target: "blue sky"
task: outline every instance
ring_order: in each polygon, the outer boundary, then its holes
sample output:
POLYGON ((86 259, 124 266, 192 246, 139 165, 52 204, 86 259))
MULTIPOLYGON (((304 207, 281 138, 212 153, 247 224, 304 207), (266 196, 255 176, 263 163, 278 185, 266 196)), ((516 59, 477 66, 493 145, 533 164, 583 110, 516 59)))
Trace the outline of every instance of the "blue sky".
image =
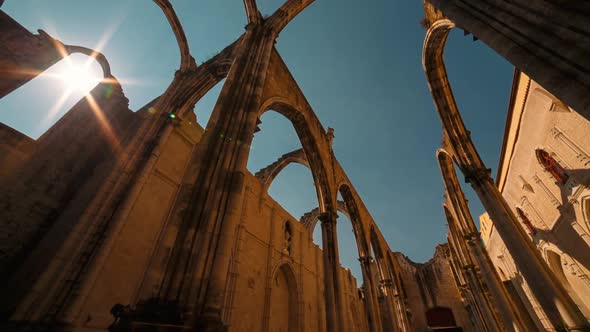
MULTIPOLYGON (((424 261, 431 258, 435 244, 445 241, 446 227, 442 211, 443 187, 434 155, 441 141, 441 126, 428 90, 421 64, 421 49, 425 33, 419 22, 423 16, 421 0, 399 1, 317 0, 296 18, 280 35, 276 46, 324 126, 335 128, 335 153, 394 251, 402 251, 415 261, 424 261)), ((93 47, 106 40, 101 50, 110 61, 113 74, 121 80, 132 110, 136 110, 164 91, 179 64, 179 54, 173 34, 159 8, 150 0, 93 1, 88 0, 72 1, 6 0, 2 9, 31 31, 42 29, 65 43, 93 47)), ((475 42, 458 30, 451 33, 445 52, 446 64, 457 101, 482 157, 495 174, 501 145, 513 70, 512 66, 481 42, 475 42)), ((193 55, 200 64, 238 37, 246 24, 242 0, 172 0, 173 4, 185 29, 193 55)), ((65 86, 38 78, 0 101, 0 120, 33 137, 39 136, 52 123, 48 115, 65 86)), ((262 118, 262 131, 256 134, 248 167, 253 173, 300 145, 290 122, 273 112, 267 112, 262 118)), ((311 175, 302 165, 292 165, 285 169, 270 189, 270 194, 297 218, 317 206, 311 175)), ((338 225, 341 262, 360 277, 355 244, 349 221, 341 215, 338 225)), ((221 87, 217 85, 195 108, 199 122, 205 125, 221 87)), ((258 0, 261 13, 270 15, 284 0, 258 0)), ((470 188, 465 188, 475 219, 483 211, 470 188)), ((58 113, 67 110, 81 95, 74 93, 58 113)), ((92 65, 91 72, 100 73, 99 65, 92 65)), ((72 61, 86 61, 82 55, 72 61)))

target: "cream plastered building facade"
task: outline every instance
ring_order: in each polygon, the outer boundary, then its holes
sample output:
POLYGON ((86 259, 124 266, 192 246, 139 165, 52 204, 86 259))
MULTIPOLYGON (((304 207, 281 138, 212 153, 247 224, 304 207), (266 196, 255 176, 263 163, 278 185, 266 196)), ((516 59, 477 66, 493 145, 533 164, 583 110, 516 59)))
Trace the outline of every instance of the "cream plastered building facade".
MULTIPOLYGON (((586 317, 590 319, 590 153, 590 123, 584 118, 523 73, 516 71, 514 77, 497 177, 498 188, 556 277, 586 317)), ((487 213, 480 216, 481 235, 494 265, 514 301, 525 307, 540 329, 551 329, 548 321, 510 255, 487 213)))

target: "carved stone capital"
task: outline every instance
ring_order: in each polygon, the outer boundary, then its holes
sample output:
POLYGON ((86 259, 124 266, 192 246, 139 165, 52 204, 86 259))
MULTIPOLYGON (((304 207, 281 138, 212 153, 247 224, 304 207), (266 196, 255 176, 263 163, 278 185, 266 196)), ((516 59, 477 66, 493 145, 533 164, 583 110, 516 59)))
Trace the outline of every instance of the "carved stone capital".
POLYGON ((373 257, 369 256, 362 256, 357 259, 361 262, 361 264, 364 266, 368 266, 368 264, 370 264, 374 262, 374 261, 373 257))
POLYGON ((465 176, 465 181, 466 183, 479 182, 483 182, 487 180, 491 179, 491 169, 487 168, 478 168, 474 169, 469 169, 464 172, 465 176))
POLYGON ((475 274, 476 270, 476 269, 474 265, 472 264, 468 264, 461 267, 467 272, 474 272, 475 274))
POLYGON ((337 213, 331 211, 327 211, 319 214, 318 218, 322 224, 327 223, 337 224, 336 223, 336 221, 338 217, 337 213))
POLYGON ((380 283, 383 287, 390 288, 393 286, 393 281, 390 279, 382 279, 384 280, 380 280, 380 283))

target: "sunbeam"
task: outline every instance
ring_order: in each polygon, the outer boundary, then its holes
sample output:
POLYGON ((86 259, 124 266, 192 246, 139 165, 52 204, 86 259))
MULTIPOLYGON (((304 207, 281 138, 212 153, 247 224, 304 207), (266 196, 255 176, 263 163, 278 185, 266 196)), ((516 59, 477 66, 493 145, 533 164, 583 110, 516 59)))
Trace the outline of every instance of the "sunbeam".
POLYGON ((118 138, 113 129, 110 125, 103 112, 99 105, 91 94, 86 95, 86 99, 94 114, 99 122, 102 129, 113 151, 118 154, 120 151, 120 143, 118 138))

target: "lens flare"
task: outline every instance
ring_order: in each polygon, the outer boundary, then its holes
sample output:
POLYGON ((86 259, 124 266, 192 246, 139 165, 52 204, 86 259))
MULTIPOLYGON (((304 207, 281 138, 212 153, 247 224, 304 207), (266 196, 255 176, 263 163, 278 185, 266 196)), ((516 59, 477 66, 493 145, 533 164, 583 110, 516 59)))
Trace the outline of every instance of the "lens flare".
POLYGON ((79 65, 74 63, 70 63, 65 69, 63 73, 60 74, 60 78, 64 84, 67 90, 75 91, 79 91, 83 93, 87 93, 101 80, 89 71, 89 66, 83 65, 79 65))

